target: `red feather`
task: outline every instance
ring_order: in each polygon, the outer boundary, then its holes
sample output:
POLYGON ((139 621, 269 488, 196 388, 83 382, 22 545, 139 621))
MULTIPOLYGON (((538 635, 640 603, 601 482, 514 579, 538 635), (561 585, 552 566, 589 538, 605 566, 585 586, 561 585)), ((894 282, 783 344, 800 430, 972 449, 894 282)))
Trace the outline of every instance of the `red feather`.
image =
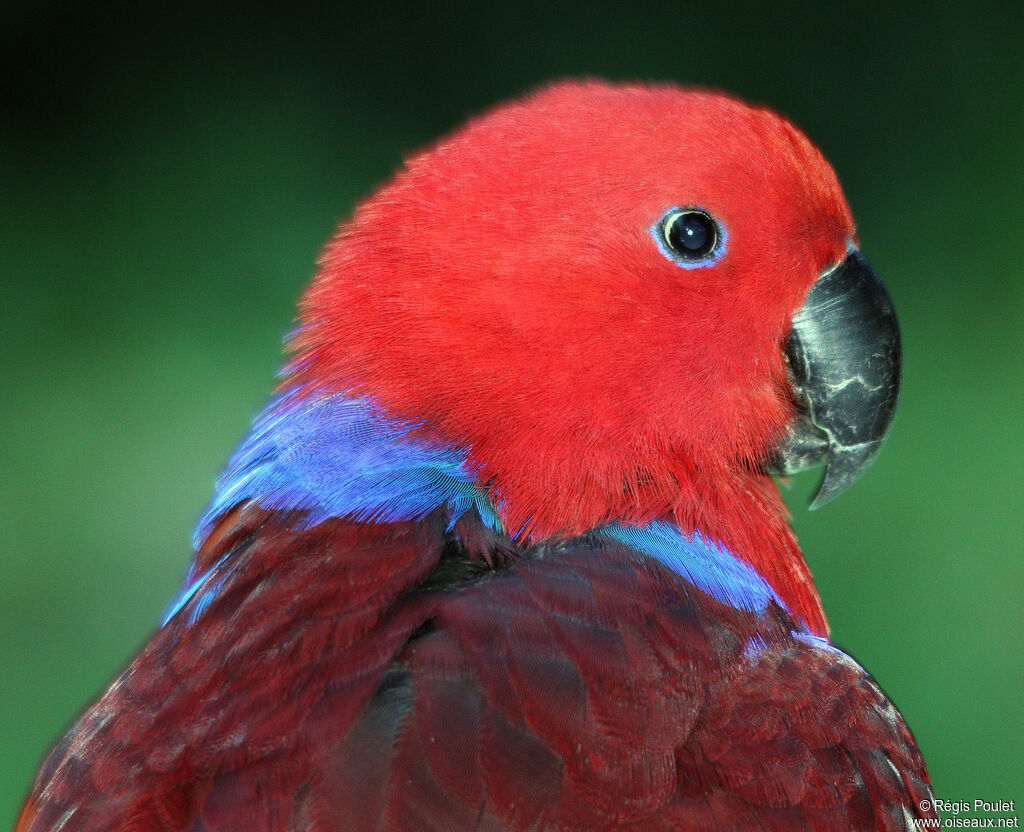
POLYGON ((366 202, 332 242, 307 296, 287 385, 367 396, 429 440, 465 449, 509 536, 490 528, 471 510, 453 526, 445 510, 405 523, 354 523, 338 516, 304 530, 302 512, 271 512, 253 500, 224 512, 196 556, 195 570, 217 590, 193 595, 52 753, 18 823, 17 832, 131 830, 194 832, 501 830, 905 830, 929 791, 923 760, 899 715, 863 669, 827 643, 824 612, 764 463, 795 413, 782 347, 794 316, 819 274, 844 256, 854 223, 831 168, 805 137, 781 117, 714 93, 590 83, 559 85, 488 114, 409 162, 405 170, 366 202), (632 524, 668 518, 735 553, 769 582, 780 602, 753 613, 715 599, 650 557, 590 532, 611 521, 632 524), (664 257, 650 236, 652 224, 675 206, 701 207, 722 223, 727 249, 715 264, 690 271, 664 257))
POLYGON ((780 346, 789 333, 792 316, 823 269, 843 258, 854 224, 834 173, 814 146, 784 119, 722 95, 676 88, 571 83, 493 111, 407 163, 406 170, 361 206, 327 249, 320 274, 305 298, 292 376, 317 387, 339 387, 369 394, 398 416, 418 421, 430 413, 429 431, 441 439, 469 449, 498 503, 506 529, 526 528, 534 538, 582 533, 615 519, 638 524, 673 513, 685 531, 701 530, 750 562, 813 628, 826 632, 820 601, 779 506, 775 485, 758 473, 765 453, 776 443, 794 413, 780 346), (664 257, 650 238, 650 227, 668 208, 700 205, 719 217, 728 235, 726 257, 705 269, 685 271, 664 257))

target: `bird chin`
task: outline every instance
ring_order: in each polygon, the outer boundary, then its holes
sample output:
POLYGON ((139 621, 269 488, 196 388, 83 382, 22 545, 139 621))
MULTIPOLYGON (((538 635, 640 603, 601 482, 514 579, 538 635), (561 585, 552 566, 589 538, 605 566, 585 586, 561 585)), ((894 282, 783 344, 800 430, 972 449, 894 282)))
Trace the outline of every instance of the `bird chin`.
POLYGON ((787 477, 809 470, 827 465, 829 456, 829 438, 825 432, 816 427, 810 417, 801 411, 790 423, 785 438, 769 455, 764 464, 764 471, 773 476, 787 477))

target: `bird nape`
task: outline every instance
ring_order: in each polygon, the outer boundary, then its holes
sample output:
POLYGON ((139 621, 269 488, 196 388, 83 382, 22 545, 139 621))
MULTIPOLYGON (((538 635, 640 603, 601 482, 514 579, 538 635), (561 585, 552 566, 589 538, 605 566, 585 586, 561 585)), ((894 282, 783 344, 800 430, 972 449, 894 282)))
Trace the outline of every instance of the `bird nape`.
POLYGON ((829 163, 799 130, 772 112, 711 91, 591 82, 560 83, 488 112, 412 159, 339 229, 305 297, 281 387, 232 458, 199 525, 185 585, 149 644, 51 752, 26 803, 17 831, 190 830, 194 832, 502 830, 914 830, 931 796, 924 761, 905 723, 869 674, 831 643, 820 601, 771 476, 825 465, 819 503, 834 497, 862 473, 884 441, 899 396, 900 344, 892 302, 861 252, 849 208, 829 163))

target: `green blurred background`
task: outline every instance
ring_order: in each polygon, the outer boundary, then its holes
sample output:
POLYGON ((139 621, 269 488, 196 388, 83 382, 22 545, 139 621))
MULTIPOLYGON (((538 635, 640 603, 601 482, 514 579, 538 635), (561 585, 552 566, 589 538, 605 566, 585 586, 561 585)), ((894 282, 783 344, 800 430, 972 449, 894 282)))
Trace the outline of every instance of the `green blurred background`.
POLYGON ((901 316, 906 348, 904 399, 889 445, 862 484, 820 513, 803 510, 814 476, 800 478, 791 494, 797 528, 839 642, 877 676, 914 729, 943 799, 1022 798, 1022 476, 1024 88, 1021 4, 862 6, 844 13, 823 6, 587 3, 487 4, 336 9, 237 5, 118 3, 8 3, 0 13, 0 227, 3 369, 0 500, 0 823, 12 818, 46 749, 151 634, 183 573, 193 523, 211 492, 213 478, 270 389, 296 298, 333 226, 412 150, 492 104, 551 78, 582 75, 667 80, 720 87, 775 107, 801 125, 834 163, 857 217, 864 248, 889 286, 901 316))

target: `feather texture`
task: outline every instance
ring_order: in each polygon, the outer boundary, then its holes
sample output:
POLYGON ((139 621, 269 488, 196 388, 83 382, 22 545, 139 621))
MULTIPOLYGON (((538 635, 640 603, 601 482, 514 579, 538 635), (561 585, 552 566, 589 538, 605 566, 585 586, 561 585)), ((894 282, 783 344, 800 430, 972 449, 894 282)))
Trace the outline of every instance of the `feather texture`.
POLYGON ((341 228, 305 298, 285 383, 231 459, 196 533, 194 557, 182 589, 150 643, 50 754, 27 803, 16 832, 430 832, 561 832, 803 830, 910 831, 930 790, 923 760, 899 714, 863 669, 830 642, 822 606, 765 465, 798 412, 783 348, 793 318, 820 274, 844 256, 855 227, 835 175, 807 138, 781 117, 712 92, 588 82, 563 84, 498 108, 411 160, 341 228), (681 270, 650 231, 671 206, 698 206, 714 218, 728 249, 681 270))
MULTIPOLYGON (((517 559, 499 571, 467 571, 468 558, 443 511, 413 523, 371 524, 329 520, 309 529, 250 505, 237 512, 235 541, 214 570, 221 587, 196 615, 193 596, 52 754, 21 832, 51 829, 251 830, 439 830, 798 829, 905 830, 904 812, 929 795, 923 763, 901 718, 870 678, 846 655, 801 629, 774 600, 757 612, 723 603, 655 560, 603 534, 520 550, 517 559), (463 566, 458 579, 438 580, 447 560, 463 566)), ((462 521, 486 528, 475 514, 462 521)))
MULTIPOLYGON (((317 395, 296 390, 275 399, 255 421, 252 431, 233 456, 218 483, 218 492, 196 530, 195 543, 200 551, 219 521, 237 504, 252 501, 261 508, 289 514, 294 528, 308 529, 334 516, 361 522, 395 522, 420 519, 440 509, 448 516, 450 531, 467 511, 472 509, 490 531, 502 531, 500 522, 469 462, 467 451, 419 437, 412 426, 398 424, 370 402, 340 394, 317 395)), ((656 559, 693 584, 722 601, 749 610, 763 610, 770 601, 781 603, 769 584, 748 565, 720 545, 697 532, 688 536, 668 521, 629 527, 613 524, 594 531, 656 559)), ((165 623, 192 599, 189 616, 193 622, 221 588, 225 578, 201 568, 202 556, 190 569, 182 591, 165 616, 165 623)))

